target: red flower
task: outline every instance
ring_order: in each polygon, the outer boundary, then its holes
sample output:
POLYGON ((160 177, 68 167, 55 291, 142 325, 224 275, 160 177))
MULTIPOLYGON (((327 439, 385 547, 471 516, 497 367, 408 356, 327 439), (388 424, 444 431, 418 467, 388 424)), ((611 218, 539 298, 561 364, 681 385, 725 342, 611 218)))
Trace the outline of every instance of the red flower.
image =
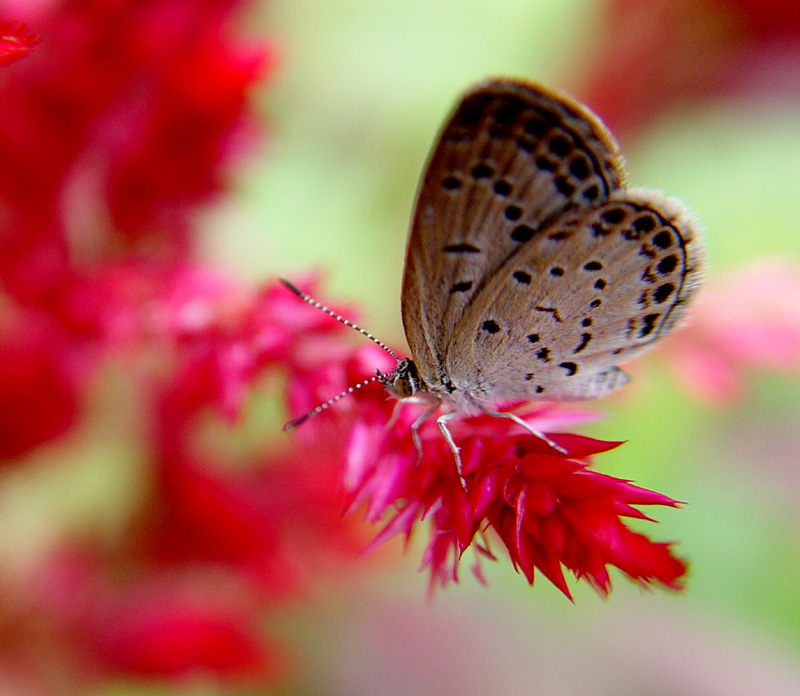
POLYGON ((0 66, 6 65, 24 57, 39 43, 39 37, 28 29, 24 23, 7 21, 5 22, 0 22, 0 66))
MULTIPOLYGON (((499 447, 496 443, 488 453, 486 442, 467 442, 464 453, 470 456, 472 447, 478 447, 481 458, 469 506, 471 529, 476 532, 488 525, 497 533, 508 550, 515 566, 533 583, 534 567, 538 569, 566 595, 570 596, 561 569, 562 564, 579 578, 584 578, 604 595, 610 590, 610 580, 606 566, 612 565, 643 584, 655 581, 674 589, 681 588, 680 580, 687 568, 684 562, 672 556, 668 544, 655 543, 626 527, 620 518, 650 519, 633 506, 646 505, 676 506, 677 502, 663 495, 634 486, 629 482, 592 471, 588 468, 586 457, 615 447, 620 443, 607 443, 574 435, 553 437, 569 452, 568 456, 543 452, 541 442, 529 436, 510 437, 499 447)), ((464 543, 459 541, 459 550, 463 551, 464 543)))
POLYGON ((617 135, 640 129, 665 110, 679 108, 684 104, 725 95, 752 100, 753 96, 787 96, 795 101, 800 97, 796 77, 800 64, 800 6, 792 0, 761 2, 757 0, 607 0, 598 42, 587 54, 587 69, 575 91, 603 118, 617 135))
MULTIPOLYGON (((4 449, 7 455, 21 455, 28 448, 60 434, 73 420, 79 399, 72 385, 88 383, 97 367, 124 341, 123 332, 146 328, 152 338, 160 327, 133 314, 144 311, 137 293, 159 295, 164 278, 184 271, 182 286, 192 285, 191 271, 173 266, 190 255, 189 225, 196 208, 224 185, 223 171, 253 134, 246 102, 248 90, 272 63, 273 53, 267 45, 246 47, 225 30, 237 4, 232 0, 217 0, 191 12, 183 0, 161 0, 149 3, 117 0, 108 4, 56 2, 22 7, 46 40, 32 58, 2 74, 0 122, 0 207, 3 211, 3 253, 0 257, 0 280, 11 314, 47 326, 47 334, 24 360, 7 362, 5 381, 17 385, 3 393, 12 424, 26 418, 32 422, 14 429, 4 449), (148 259, 123 271, 120 254, 148 259), (52 387, 47 403, 32 403, 52 387), (109 284, 115 285, 113 298, 103 293, 109 284), (126 273, 127 288, 118 285, 126 273)), ((35 40, 21 24, 5 24, 0 50, 29 51, 35 40)), ((14 340, 3 335, 4 350, 14 352, 14 340)), ((225 300, 233 304, 233 289, 225 300)))
POLYGON ((157 476, 154 494, 134 520, 128 535, 128 543, 138 559, 148 567, 168 569, 200 564, 207 567, 227 568, 249 583, 263 600, 271 603, 288 596, 294 596, 320 577, 324 569, 340 565, 343 560, 354 560, 360 545, 352 523, 341 518, 343 500, 336 470, 320 454, 307 452, 302 462, 294 456, 273 460, 252 462, 249 471, 226 471, 219 455, 209 462, 162 460, 157 476))
MULTIPOLYGON (((641 583, 657 582, 677 590, 687 565, 672 555, 668 545, 653 542, 627 528, 620 518, 650 519, 633 506, 642 505, 677 505, 672 499, 588 469, 588 457, 618 446, 576 435, 550 435, 570 454, 560 454, 532 435, 511 434, 508 423, 485 415, 467 419, 462 429, 470 433, 459 441, 467 492, 461 487, 452 454, 434 426, 425 428, 425 454, 418 466, 410 437, 395 430, 392 437, 404 441, 402 445, 373 436, 367 448, 363 434, 353 436, 349 466, 356 499, 368 498, 369 517, 374 520, 388 513, 390 520, 376 541, 380 542, 399 532, 408 535, 419 522, 428 518, 433 530, 422 564, 430 568, 432 582, 443 586, 457 578, 458 563, 466 549, 475 544, 477 553, 494 559, 486 544, 496 535, 507 549, 513 565, 533 584, 535 567, 569 597, 561 566, 584 578, 605 595, 611 587, 606 566, 613 565, 641 583), (378 460, 376 467, 367 466, 365 458, 378 460)), ((538 428, 536 412, 525 418, 538 428)))
MULTIPOLYGON (((409 537, 416 528, 428 524, 432 535, 422 562, 430 570, 432 585, 444 585, 457 578, 460 559, 471 545, 479 556, 494 558, 487 545, 497 537, 506 548, 514 566, 532 583, 536 567, 569 597, 562 566, 606 594, 611 587, 607 567, 612 564, 643 585, 654 582, 679 590, 687 564, 672 555, 669 544, 656 543, 629 529, 621 518, 650 519, 635 507, 643 505, 677 506, 673 499, 589 469, 589 457, 618 446, 576 435, 550 435, 568 454, 560 453, 506 420, 483 415, 450 422, 460 448, 467 491, 461 485, 453 456, 432 417, 419 430, 424 454, 420 460, 409 430, 420 408, 405 405, 392 417, 395 405, 376 382, 356 392, 345 405, 318 416, 297 430, 306 442, 316 438, 332 444, 349 428, 344 484, 350 494, 350 508, 365 504, 367 519, 373 523, 385 522, 373 546, 401 533, 409 537)), ((290 389, 299 412, 369 375, 367 364, 386 363, 385 353, 370 345, 346 362, 317 357, 318 367, 291 378, 290 389)), ((546 405, 523 416, 537 431, 553 427, 553 407, 546 405)), ((584 413, 560 411, 559 421, 583 420, 584 413)))
POLYGON ((200 568, 185 567, 176 572, 164 573, 127 564, 130 558, 104 553, 102 548, 84 549, 63 547, 46 557, 42 567, 33 569, 24 595, 30 621, 34 621, 47 631, 52 652, 74 650, 72 679, 86 682, 101 666, 103 672, 130 676, 167 678, 212 672, 227 681, 240 681, 257 677, 261 680, 274 678, 279 670, 278 651, 266 641, 258 617, 260 607, 252 595, 234 576, 214 575, 200 568))
POLYGON ((184 591, 149 586, 139 578, 132 594, 121 588, 119 596, 110 597, 102 616, 96 616, 94 640, 101 659, 115 672, 129 675, 171 677, 196 673, 211 672, 225 679, 237 679, 268 676, 275 668, 275 656, 266 644, 251 606, 237 604, 213 594, 195 596, 184 591))
POLYGON ((182 0, 143 3, 132 0, 117 0, 106 4, 57 2, 30 10, 45 41, 33 57, 3 75, 0 117, 0 199, 4 213, 4 253, 0 262, 0 278, 6 290, 22 301, 60 306, 79 276, 123 252, 161 261, 187 258, 193 243, 188 233, 195 210, 223 187, 225 169, 256 133, 246 105, 247 91, 275 60, 268 45, 244 46, 224 29, 236 7, 234 0, 215 0, 194 10, 182 0))
POLYGON ((300 461, 287 450, 288 438, 266 455, 261 449, 234 456, 204 443, 201 432, 216 417, 227 428, 239 420, 245 396, 253 392, 253 385, 298 359, 306 342, 337 344, 330 333, 347 331, 307 305, 300 305, 278 283, 255 293, 208 269, 187 266, 167 273, 150 272, 139 264, 109 269, 97 286, 108 305, 101 313, 102 342, 128 358, 141 383, 150 387, 144 401, 153 412, 149 442, 153 481, 152 494, 131 524, 127 542, 146 566, 171 567, 197 563, 227 567, 258 585, 262 596, 274 598, 295 592, 325 564, 356 555, 352 524, 341 521, 342 495, 336 477, 342 463, 319 446, 307 446, 300 461), (294 542, 302 537, 302 550, 294 542))
POLYGON ((694 396, 711 403, 727 402, 738 398, 744 389, 745 374, 754 368, 770 369, 792 374, 800 374, 800 269, 782 260, 765 259, 751 264, 722 279, 708 284, 694 309, 691 323, 660 349, 677 380, 694 396))
POLYGON ((34 310, 15 310, 7 305, 0 319, 0 461, 22 456, 35 447, 62 434, 74 423, 78 415, 82 391, 79 386, 80 366, 80 350, 68 342, 50 318, 34 310))
MULTIPOLYGON (((228 28, 240 2, 221 0, 196 5, 180 0, 81 2, 56 1, 24 8, 45 40, 33 56, 2 73, 0 123, 0 208, 3 212, 3 250, 0 265, 4 319, 0 328, 0 457, 17 457, 70 429, 83 407, 84 395, 103 365, 124 365, 131 384, 130 417, 143 425, 138 460, 153 487, 146 501, 122 491, 119 497, 133 508, 121 545, 106 538, 94 547, 88 567, 66 579, 57 560, 47 559, 29 584, 5 572, 2 584, 35 615, 36 630, 21 636, 19 649, 44 675, 54 668, 37 660, 39 631, 79 681, 90 671, 172 676, 201 671, 225 677, 274 674, 275 657, 265 645, 260 624, 280 595, 299 586, 295 540, 301 537, 316 562, 350 549, 351 537, 339 522, 340 500, 317 487, 331 476, 292 476, 280 454, 252 456, 240 472, 220 452, 203 450, 199 430, 209 412, 238 417, 245 393, 286 350, 291 331, 253 291, 191 262, 194 244, 191 232, 197 209, 225 186, 225 171, 256 134, 247 104, 248 91, 273 60, 268 46, 245 46, 228 28), (236 598, 222 595, 232 587, 236 598)), ((0 63, 22 56, 35 42, 18 26, 0 42, 0 63)))
POLYGON ((160 64, 159 72, 147 77, 148 107, 145 111, 132 103, 133 94, 122 94, 110 117, 113 129, 124 127, 124 133, 98 144, 111 165, 105 173, 109 206, 115 228, 134 243, 155 233, 162 238, 169 228, 175 242, 188 233, 188 214, 199 204, 207 204, 222 188, 224 167, 236 156, 246 152, 257 130, 253 121, 248 120, 245 100, 249 86, 259 79, 273 59, 272 51, 261 47, 242 48, 224 36, 218 21, 208 22, 201 12, 191 20, 180 24, 165 24, 153 33, 148 16, 134 17, 133 22, 141 24, 127 29, 132 51, 140 54, 148 65, 157 60, 160 64))

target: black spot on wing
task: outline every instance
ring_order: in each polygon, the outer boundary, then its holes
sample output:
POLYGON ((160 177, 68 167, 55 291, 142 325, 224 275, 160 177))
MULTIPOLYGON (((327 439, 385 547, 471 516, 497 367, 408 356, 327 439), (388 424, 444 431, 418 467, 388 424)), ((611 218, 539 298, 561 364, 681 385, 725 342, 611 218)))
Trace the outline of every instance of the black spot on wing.
POLYGON ((603 221, 609 224, 615 225, 621 222, 626 216, 626 211, 621 208, 613 208, 603 212, 600 217, 601 217, 603 221))
POLYGON ((494 174, 494 170, 490 166, 485 163, 480 163, 473 168, 472 173, 473 178, 478 179, 489 178, 494 174))
POLYGON ((665 257, 659 261, 656 267, 657 272, 662 275, 666 275, 674 271, 678 264, 678 258, 675 254, 665 257))
POLYGON ((493 184, 493 190, 497 195, 502 196, 507 196, 512 192, 512 187, 510 183, 506 180, 500 179, 493 184))
POLYGON ((670 283, 665 283, 657 288, 653 293, 653 297, 657 303, 661 304, 665 301, 671 296, 675 289, 674 284, 670 283))
POLYGON ((581 336, 581 341, 577 347, 573 351, 574 355, 584 350, 588 345, 592 339, 592 333, 583 333, 581 336))
POLYGON ((535 230, 529 226, 523 224, 515 228, 512 232, 510 236, 512 240, 519 243, 523 243, 528 241, 535 235, 535 230))
POLYGON ((467 243, 461 243, 445 246, 443 250, 446 253, 461 253, 476 254, 482 252, 479 248, 467 243))
POLYGON ((655 330, 656 323, 660 316, 660 314, 656 313, 644 316, 642 325, 639 331, 638 336, 639 338, 643 338, 651 334, 655 330))
POLYGON ((569 182, 568 178, 563 176, 555 177, 554 184, 557 191, 566 197, 570 197, 575 191, 575 187, 569 182))
POLYGON ((660 231, 653 237, 652 241, 658 248, 662 249, 666 249, 670 247, 672 243, 672 236, 669 231, 665 230, 660 231))
POLYGON ((516 271, 513 273, 513 277, 518 283, 527 285, 531 283, 532 277, 529 273, 522 271, 516 271))
POLYGON ((558 157, 563 158, 572 150, 572 146, 568 139, 561 135, 557 135, 549 142, 549 148, 552 153, 558 157))
POLYGON ((593 184, 587 188, 583 191, 582 195, 586 200, 591 202, 596 200, 600 195, 600 190, 597 185, 593 184))
POLYGON ((650 232, 656 227, 657 223, 655 219, 652 215, 647 214, 636 218, 633 222, 633 227, 638 232, 650 232))
POLYGON ((564 321, 557 308, 540 306, 536 306, 534 310, 538 311, 551 314, 556 322, 560 323, 564 321))
POLYGON ((535 166, 542 171, 552 172, 556 170, 557 164, 553 161, 543 156, 541 156, 536 158, 535 162, 535 166))
POLYGON ((583 155, 578 156, 570 162, 569 167, 570 173, 577 178, 581 180, 587 179, 591 174, 589 162, 583 155))

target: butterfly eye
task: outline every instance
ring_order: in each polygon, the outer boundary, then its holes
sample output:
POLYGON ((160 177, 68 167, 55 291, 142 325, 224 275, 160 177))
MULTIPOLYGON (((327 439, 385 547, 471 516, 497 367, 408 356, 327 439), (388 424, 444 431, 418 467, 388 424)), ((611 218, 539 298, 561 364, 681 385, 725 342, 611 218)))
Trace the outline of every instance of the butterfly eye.
MULTIPOLYGON (((399 362, 389 385, 385 380, 384 385, 392 394, 398 398, 403 399, 414 396, 420 387, 420 380, 413 362, 407 359, 399 362)), ((391 374, 386 377, 392 377, 391 374)))
POLYGON ((397 375, 392 383, 392 388, 399 398, 407 398, 413 396, 416 391, 416 384, 408 375, 397 375))

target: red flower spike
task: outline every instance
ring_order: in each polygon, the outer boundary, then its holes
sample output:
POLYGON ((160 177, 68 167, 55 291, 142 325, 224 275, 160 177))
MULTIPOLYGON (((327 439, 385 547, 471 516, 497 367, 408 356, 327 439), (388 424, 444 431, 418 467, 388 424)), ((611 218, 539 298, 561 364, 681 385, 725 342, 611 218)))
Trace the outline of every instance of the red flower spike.
POLYGON ((477 483, 472 492, 472 496, 473 503, 471 512, 473 519, 477 519, 485 517, 487 511, 492 502, 498 495, 502 477, 501 471, 495 467, 478 475, 474 479, 477 483))
POLYGON ((625 444, 625 441, 604 441, 586 437, 581 435, 566 433, 555 433, 550 436, 554 442, 569 452, 572 458, 581 459, 592 455, 606 452, 625 444))
MULTIPOLYGON (((367 501, 369 518, 374 520, 388 513, 390 519, 379 536, 381 542, 400 532, 408 536, 430 508, 431 539, 423 557, 423 567, 430 569, 432 586, 444 585, 449 578, 456 578, 458 561, 465 550, 476 543, 476 534, 488 526, 501 538, 515 567, 532 583, 537 568, 569 597, 562 568, 570 569, 577 578, 584 578, 604 595, 610 588, 607 566, 613 564, 636 581, 678 588, 686 565, 672 556, 669 545, 656 544, 626 528, 619 517, 649 518, 634 505, 678 505, 676 500, 591 470, 585 460, 592 453, 607 451, 621 443, 607 443, 575 435, 557 436, 553 438, 573 448, 568 456, 554 453, 535 436, 508 434, 506 423, 483 415, 463 420, 462 429, 473 433, 459 442, 469 494, 464 495, 450 450, 439 436, 434 422, 425 422, 419 430, 425 453, 417 467, 408 429, 416 414, 404 408, 391 435, 377 427, 356 426, 359 437, 351 441, 352 465, 357 461, 358 476, 348 477, 354 499, 367 501)), ((366 404, 378 394, 362 394, 357 397, 360 407, 375 408, 366 404)))
POLYGON ((30 30, 24 23, 18 22, 0 22, 0 66, 7 65, 24 57, 29 54, 40 41, 38 36, 30 30))
POLYGON ((684 109, 686 104, 722 97, 748 101, 770 99, 778 102, 797 99, 797 72, 800 58, 800 6, 793 0, 762 1, 758 0, 604 0, 600 5, 603 13, 593 46, 587 52, 580 93, 619 137, 644 129, 664 111, 684 109))
POLYGON ((266 644, 253 617, 238 608, 227 607, 222 603, 205 600, 201 602, 188 598, 161 596, 126 597, 105 620, 98 636, 98 651, 110 670, 129 675, 171 677, 210 671, 226 679, 268 676, 275 668, 277 655, 266 644))
POLYGON ((80 361, 80 352, 77 346, 71 345, 49 319, 32 310, 10 311, 9 307, 4 307, 5 315, 0 320, 0 460, 23 456, 33 448, 61 435, 76 421, 81 410, 80 400, 82 393, 75 364, 80 361))
POLYGON ((712 404, 733 403, 745 392, 746 374, 754 369, 764 369, 792 375, 800 375, 800 266, 777 258, 764 258, 756 261, 708 285, 693 310, 692 322, 660 349, 672 370, 676 381, 697 399, 712 404))

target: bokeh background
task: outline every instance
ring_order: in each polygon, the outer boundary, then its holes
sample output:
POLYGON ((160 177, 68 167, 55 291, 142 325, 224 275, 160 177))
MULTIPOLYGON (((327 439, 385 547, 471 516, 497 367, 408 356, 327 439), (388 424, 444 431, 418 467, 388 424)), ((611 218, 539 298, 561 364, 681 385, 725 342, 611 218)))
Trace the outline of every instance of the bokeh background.
MULTIPOLYGON (((611 598, 601 600, 587 585, 573 583, 574 605, 542 579, 531 589, 505 560, 485 566, 488 588, 463 571, 461 583, 428 597, 428 576, 417 572, 421 541, 389 544, 368 557, 353 558, 308 580, 301 592, 243 610, 276 652, 267 677, 200 661, 179 670, 136 670, 136 663, 88 658, 84 649, 55 640, 37 606, 19 608, 31 570, 61 578, 46 559, 64 541, 111 540, 124 549, 128 521, 152 492, 139 470, 142 427, 127 410, 126 361, 113 362, 92 378, 91 401, 71 430, 9 458, 0 479, 0 613, 0 688, 4 693, 189 694, 476 695, 488 693, 587 696, 796 694, 800 692, 800 59, 800 12, 794 3, 739 0, 459 0, 394 2, 366 0, 274 0, 239 4, 225 19, 235 33, 253 44, 268 43, 270 68, 248 91, 257 134, 225 177, 222 195, 192 211, 193 258, 249 285, 320 270, 322 301, 358 309, 360 322, 392 345, 404 346, 399 310, 399 292, 407 226, 418 176, 439 126, 460 92, 473 82, 495 74, 526 77, 580 97, 604 119, 620 141, 632 182, 676 195, 696 212, 705 229, 708 251, 707 299, 686 336, 631 367, 638 379, 625 393, 595 407, 605 417, 580 429, 590 436, 629 442, 598 460, 600 469, 686 502, 685 508, 657 510, 656 538, 675 541, 692 566, 684 592, 644 591, 616 574, 611 598)), ((241 422, 212 430, 228 449, 284 449, 283 412, 274 393, 255 385, 245 402, 241 422)), ((26 20, 47 47, 48 33, 36 21, 61 5, 45 1, 29 4, 2 2, 5 18, 26 20)), ((124 15, 126 2, 82 3, 87 12, 124 15)), ((204 13, 200 4, 173 3, 176 13, 204 13)), ((130 574, 130 566, 110 560, 110 576, 130 574)), ((2 69, 12 71, 35 59, 34 54, 2 69)), ((214 581, 203 575, 205 592, 216 593, 214 581)))

